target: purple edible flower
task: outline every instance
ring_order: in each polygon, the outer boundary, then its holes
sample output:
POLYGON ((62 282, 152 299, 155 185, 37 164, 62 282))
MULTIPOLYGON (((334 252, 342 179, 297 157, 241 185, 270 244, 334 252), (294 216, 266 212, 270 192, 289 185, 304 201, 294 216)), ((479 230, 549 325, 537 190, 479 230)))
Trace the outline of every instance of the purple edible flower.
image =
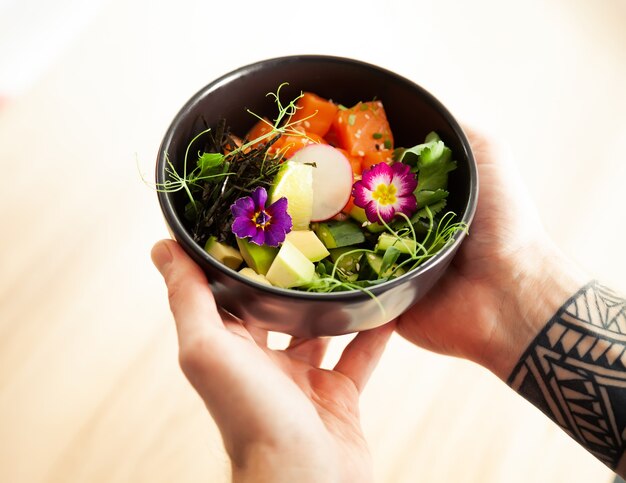
POLYGON ((417 186, 417 181, 415 175, 411 173, 408 165, 401 163, 396 163, 390 166, 386 162, 381 162, 364 171, 361 179, 353 185, 354 204, 364 209, 368 220, 373 223, 382 220, 388 224, 399 211, 409 217, 417 208, 416 198, 413 192, 417 186))
POLYGON ((248 196, 237 199, 231 207, 231 211, 235 219, 232 225, 232 232, 239 238, 250 238, 251 243, 276 247, 285 240, 286 234, 290 232, 292 227, 292 219, 287 212, 288 198, 282 197, 266 208, 268 194, 264 187, 258 187, 248 196))

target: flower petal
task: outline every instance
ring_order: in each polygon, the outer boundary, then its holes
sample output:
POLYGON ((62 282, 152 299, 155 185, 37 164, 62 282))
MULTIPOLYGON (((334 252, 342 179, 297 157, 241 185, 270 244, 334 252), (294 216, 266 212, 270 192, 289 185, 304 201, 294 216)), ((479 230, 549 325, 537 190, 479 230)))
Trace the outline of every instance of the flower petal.
POLYGON ((377 208, 377 204, 375 201, 371 201, 367 203, 363 206, 368 222, 375 223, 380 221, 378 215, 377 208))
MULTIPOLYGON (((276 201, 265 210, 271 218, 270 223, 270 229, 282 232, 283 234, 290 232, 293 225, 291 216, 287 213, 288 201, 286 197, 282 197, 276 201)), ((278 241, 278 243, 284 241, 284 235, 283 238, 278 241)))
POLYGON ((394 163, 391 167, 392 172, 394 176, 405 176, 409 174, 410 172, 410 166, 401 162, 396 162, 398 163, 394 163))
POLYGON ((254 202, 255 206, 257 210, 264 210, 268 195, 264 187, 258 187, 250 194, 254 202))
POLYGON ((238 199, 232 204, 230 209, 232 213, 235 218, 239 217, 243 217, 251 219, 254 215, 255 211, 255 207, 254 202, 251 197, 247 196, 238 199))
POLYGON ((361 181, 364 187, 372 191, 376 188, 376 186, 382 183, 387 185, 392 182, 393 172, 391 168, 387 163, 382 162, 373 166, 369 169, 367 169, 363 172, 361 181))
POLYGON ((408 165, 401 163, 397 163, 392 166, 393 176, 392 184, 397 188, 397 196, 404 196, 414 191, 417 186, 417 181, 415 175, 410 172, 410 168, 408 165))
POLYGON ((271 220, 270 227, 276 227, 283 231, 284 233, 288 233, 292 230, 293 226, 292 218, 288 213, 284 212, 285 213, 279 213, 273 216, 271 220))
POLYGON ((254 222, 248 218, 244 217, 237 217, 234 221, 231 228, 233 233, 239 238, 243 238, 252 237, 256 235, 258 231, 262 231, 257 228, 254 222))
POLYGON ((373 200, 372 195, 372 191, 366 188, 362 180, 361 180, 354 183, 351 195, 354 197, 354 204, 364 209, 366 205, 373 200))
POLYGON ((259 245, 260 246, 264 244, 265 242, 265 233, 263 229, 258 229, 255 235, 251 237, 250 241, 255 244, 259 245))
POLYGON ((265 230, 265 244, 269 246, 276 247, 285 240, 286 236, 285 230, 282 229, 280 225, 272 224, 265 230))
POLYGON ((406 196, 399 197, 397 202, 394 205, 396 212, 401 212, 410 217, 416 210, 417 206, 416 198, 412 193, 406 196))
POLYGON ((268 207, 264 210, 272 217, 277 215, 281 213, 287 213, 288 201, 286 197, 281 197, 273 203, 268 207))
POLYGON ((381 218, 385 223, 389 223, 394 217, 397 211, 393 205, 378 205, 375 203, 373 203, 376 220, 379 223, 381 218))

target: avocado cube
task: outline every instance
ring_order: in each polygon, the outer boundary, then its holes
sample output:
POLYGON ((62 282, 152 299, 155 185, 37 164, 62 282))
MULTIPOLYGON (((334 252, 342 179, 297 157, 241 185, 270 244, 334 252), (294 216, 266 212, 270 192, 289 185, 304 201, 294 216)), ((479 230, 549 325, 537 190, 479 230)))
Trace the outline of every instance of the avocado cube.
POLYGON ((290 242, 307 257, 310 261, 315 262, 319 261, 325 258, 329 255, 329 252, 313 231, 307 230, 295 230, 290 232, 286 236, 286 240, 290 242))
POLYGON ((285 241, 278 252, 267 273, 266 278, 272 285, 284 288, 290 288, 300 286, 309 283, 313 280, 315 272, 315 267, 313 263, 289 241, 285 241))
POLYGON ((245 239, 237 238, 237 243, 240 250, 241 254, 247 265, 257 273, 262 275, 266 275, 271 265, 279 250, 278 247, 272 247, 265 245, 257 245, 245 239))
POLYGON ((271 286, 271 284, 264 275, 259 274, 255 272, 252 268, 248 267, 244 267, 238 272, 242 275, 250 279, 262 284, 266 285, 271 286))
POLYGON ((230 246, 217 241, 216 237, 212 236, 207 241, 204 248, 207 253, 231 269, 235 270, 240 266, 243 261, 241 254, 237 250, 230 246))

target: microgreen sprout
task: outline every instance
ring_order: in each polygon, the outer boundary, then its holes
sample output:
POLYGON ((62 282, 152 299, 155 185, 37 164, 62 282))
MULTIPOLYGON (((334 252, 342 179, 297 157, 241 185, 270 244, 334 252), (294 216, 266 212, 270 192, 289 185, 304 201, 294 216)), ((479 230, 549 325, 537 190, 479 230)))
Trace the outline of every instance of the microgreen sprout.
MULTIPOLYGON (((218 153, 207 153, 215 156, 213 168, 222 165, 227 168, 229 159, 248 152, 257 145, 269 141, 276 136, 288 135, 304 137, 313 142, 298 126, 315 115, 316 113, 296 121, 290 121, 298 108, 296 103, 305 94, 301 93, 285 105, 280 98, 280 91, 288 83, 282 83, 275 92, 270 92, 266 96, 273 97, 278 109, 277 117, 272 123, 248 109, 248 113, 267 124, 270 128, 268 132, 251 140, 247 140, 244 144, 224 154, 218 153)), ((211 127, 197 134, 187 145, 183 161, 182 175, 178 172, 169 158, 169 154, 165 152, 166 162, 165 172, 169 179, 161 183, 156 183, 155 189, 160 192, 172 193, 184 190, 190 201, 195 207, 196 201, 191 190, 191 186, 198 186, 198 182, 218 178, 226 178, 222 186, 222 194, 224 193, 228 178, 236 173, 228 170, 210 174, 203 174, 204 169, 199 165, 188 171, 189 152, 193 144, 201 137, 211 132, 211 127)), ((274 157, 281 158, 288 147, 282 147, 274 157)), ((266 150, 260 172, 264 171, 266 159, 270 151, 266 150)), ((206 154, 198 153, 199 160, 206 154)), ((245 187, 250 191, 249 187, 245 187)))

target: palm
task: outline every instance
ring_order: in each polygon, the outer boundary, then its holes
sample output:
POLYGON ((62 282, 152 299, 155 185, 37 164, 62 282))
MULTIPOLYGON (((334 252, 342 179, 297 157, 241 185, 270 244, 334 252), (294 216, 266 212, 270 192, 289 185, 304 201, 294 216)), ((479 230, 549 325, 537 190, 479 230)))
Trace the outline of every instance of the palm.
POLYGON ((504 270, 500 267, 512 267, 519 257, 523 256, 542 229, 532 210, 527 210, 520 200, 529 199, 522 193, 515 194, 522 188, 514 181, 514 170, 501 164, 502 154, 496 152, 496 147, 476 134, 470 133, 472 147, 478 163, 480 188, 477 212, 468 237, 445 275, 427 296, 398 320, 398 332, 411 341, 430 350, 481 361, 492 337, 505 295, 501 287, 511 286, 506 278, 516 270, 504 270))
MULTIPOLYGON (((278 369, 296 384, 316 412, 319 419, 327 431, 343 461, 351 461, 350 467, 361 468, 365 471, 371 466, 368 448, 360 424, 358 403, 363 381, 355 380, 338 370, 325 370, 318 367, 321 362, 321 354, 326 345, 326 341, 319 339, 301 341, 295 340, 291 347, 283 351, 274 351, 270 356, 278 369)), ((294 404, 301 403, 294 400, 294 404)))
MULTIPOLYGON (((363 334, 348 346, 335 370, 319 369, 328 341, 323 339, 294 339, 286 350, 274 350, 267 348, 267 332, 223 315, 223 329, 218 327, 219 333, 212 336, 214 343, 220 345, 221 350, 232 355, 215 360, 198 360, 203 355, 194 355, 189 362, 182 361, 185 372, 201 394, 206 394, 207 385, 212 383, 216 374, 228 374, 231 381, 231 389, 239 393, 237 397, 238 415, 235 431, 248 434, 250 438, 264 438, 271 442, 291 440, 291 431, 306 431, 317 438, 324 432, 328 442, 345 458, 355 459, 356 467, 368 467, 369 455, 359 422, 358 405, 359 394, 377 358, 371 361, 356 361, 367 343, 384 343, 391 328, 363 334), (266 390, 252 392, 246 389, 257 385, 262 380, 266 390), (283 424, 287 418, 289 424, 283 424)), ((220 418, 222 409, 216 409, 214 416, 220 418)))

